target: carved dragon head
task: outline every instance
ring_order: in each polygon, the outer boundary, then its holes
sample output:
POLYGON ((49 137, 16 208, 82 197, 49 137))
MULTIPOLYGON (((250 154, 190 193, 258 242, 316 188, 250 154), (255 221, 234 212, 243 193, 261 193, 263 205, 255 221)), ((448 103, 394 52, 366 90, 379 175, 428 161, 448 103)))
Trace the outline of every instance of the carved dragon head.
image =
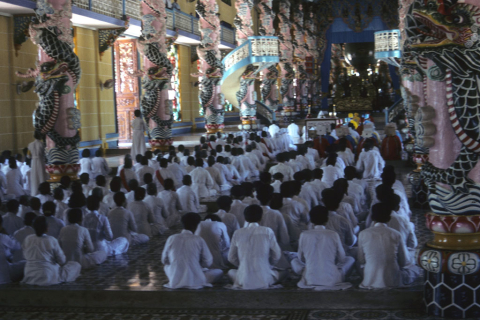
POLYGON ((68 64, 64 62, 60 62, 50 61, 51 62, 46 62, 40 65, 39 70, 39 75, 44 81, 47 80, 63 77, 65 73, 68 69, 68 64))
POLYGON ((169 78, 167 68, 155 66, 150 68, 149 67, 147 75, 150 80, 164 80, 169 78))

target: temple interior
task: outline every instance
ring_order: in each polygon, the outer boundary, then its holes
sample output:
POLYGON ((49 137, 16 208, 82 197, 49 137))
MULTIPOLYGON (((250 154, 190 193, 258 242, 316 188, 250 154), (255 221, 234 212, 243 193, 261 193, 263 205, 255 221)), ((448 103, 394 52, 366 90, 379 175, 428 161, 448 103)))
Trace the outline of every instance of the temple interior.
POLYGON ((0 0, 0 218, 0 319, 177 319, 181 320, 446 319, 480 319, 480 0, 0 0), (51 276, 31 270, 47 268, 37 252, 58 246, 51 276), (119 211, 130 217, 127 235, 117 235, 119 211), (85 232, 88 241, 76 243, 78 254, 68 252, 76 232, 85 232), (184 266, 188 258, 194 259, 197 274, 184 266), (270 235, 271 246, 262 256, 265 234, 270 235), (98 239, 100 224, 112 235, 98 239), (266 217, 279 216, 278 231, 266 217), (53 237, 50 219, 61 226, 53 237), (172 244, 188 236, 198 242, 172 244), (185 255, 200 249, 200 259, 185 255), (49 239, 47 247, 31 242, 49 239), (31 231, 19 241, 18 231, 31 231), (221 243, 211 243, 220 231, 221 243), (288 241, 280 240, 284 228, 288 241), (237 226, 230 232, 232 218, 237 226))

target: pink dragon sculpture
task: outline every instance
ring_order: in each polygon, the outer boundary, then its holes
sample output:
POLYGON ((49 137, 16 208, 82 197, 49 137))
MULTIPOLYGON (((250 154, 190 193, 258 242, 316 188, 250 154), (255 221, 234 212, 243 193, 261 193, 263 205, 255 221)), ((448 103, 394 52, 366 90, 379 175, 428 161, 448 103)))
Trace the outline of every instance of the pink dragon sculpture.
POLYGON ((279 11, 278 15, 279 21, 279 32, 278 37, 280 41, 280 64, 282 72, 280 93, 282 97, 283 106, 285 110, 289 110, 294 107, 294 93, 293 80, 295 76, 295 72, 292 65, 293 61, 293 54, 294 48, 291 36, 291 30, 292 24, 290 20, 290 1, 286 0, 280 0, 279 5, 279 11))
POLYGON ((303 106, 307 105, 308 89, 309 91, 308 84, 309 86, 308 79, 309 77, 305 69, 305 61, 306 57, 309 53, 308 45, 305 41, 305 31, 303 27, 304 23, 304 17, 302 5, 297 5, 293 12, 294 42, 294 61, 297 67, 296 71, 297 83, 297 101, 303 106))
POLYGON ((221 53, 219 49, 221 28, 218 10, 218 5, 215 0, 198 0, 196 6, 196 11, 199 16, 199 27, 202 37, 201 43, 197 48, 197 53, 200 59, 200 68, 199 73, 191 75, 195 77, 201 77, 201 88, 199 97, 205 116, 207 133, 211 133, 222 132, 224 127, 224 105, 225 101, 224 96, 220 91, 220 81, 223 74, 223 66, 221 62, 221 53))

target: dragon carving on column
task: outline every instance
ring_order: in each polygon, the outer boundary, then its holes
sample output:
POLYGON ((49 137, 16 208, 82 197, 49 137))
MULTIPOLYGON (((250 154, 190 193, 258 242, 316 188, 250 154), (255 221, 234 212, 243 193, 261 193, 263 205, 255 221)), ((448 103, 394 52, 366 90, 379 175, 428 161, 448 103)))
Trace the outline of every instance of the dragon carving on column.
MULTIPOLYGON (((319 56, 319 52, 317 46, 316 47, 317 38, 315 30, 315 25, 313 17, 313 12, 310 12, 309 16, 305 20, 306 41, 306 45, 308 49, 307 56, 312 57, 312 63, 315 63, 319 56)), ((313 99, 319 85, 318 80, 318 75, 317 78, 313 72, 309 79, 309 93, 313 99)))
MULTIPOLYGON (((263 77, 261 91, 263 101, 266 106, 270 107, 270 109, 275 111, 277 109, 278 99, 278 93, 276 84, 279 73, 277 69, 276 64, 274 64, 265 69, 262 73, 263 77)), ((260 12, 260 19, 261 25, 259 28, 259 34, 262 36, 274 36, 274 32, 273 23, 275 16, 275 14, 272 9, 272 0, 261 0, 258 5, 260 12)))
POLYGON ((220 21, 218 11, 218 5, 215 0, 198 0, 196 6, 196 11, 199 16, 199 27, 202 37, 201 43, 197 48, 197 53, 201 62, 200 73, 191 75, 197 77, 202 77, 201 84, 201 90, 199 98, 205 115, 207 133, 213 133, 224 130, 224 96, 220 91, 220 81, 224 71, 221 61, 221 54, 219 49, 220 39, 220 21))
POLYGON ((437 66, 437 72, 442 73, 446 84, 446 95, 449 119, 453 128, 452 134, 456 136, 461 143, 461 149, 455 161, 446 169, 441 169, 428 162, 422 167, 422 175, 429 188, 429 202, 434 213, 441 214, 473 215, 478 213, 480 209, 480 171, 478 163, 480 148, 480 44, 479 40, 480 14, 479 2, 474 0, 453 1, 443 0, 417 0, 412 4, 406 18, 406 33, 408 37, 405 43, 405 48, 411 51, 418 59, 428 58, 437 66))
POLYGON ((296 65, 297 69, 297 73, 298 99, 300 103, 304 106, 307 104, 308 89, 309 83, 309 77, 306 71, 305 66, 305 61, 306 57, 309 52, 308 44, 305 41, 305 37, 306 33, 303 27, 304 23, 304 17, 302 4, 295 7, 293 12, 294 42, 294 61, 296 65))
POLYGON ((291 30, 292 24, 290 20, 290 1, 286 0, 279 0, 279 11, 278 15, 279 21, 279 28, 278 37, 280 41, 280 64, 282 73, 282 77, 280 91, 282 98, 284 109, 289 109, 294 107, 293 80, 295 76, 295 72, 292 65, 294 48, 291 36, 291 30))
POLYGON ((142 33, 137 42, 139 51, 144 55, 144 66, 147 71, 136 71, 131 76, 143 76, 142 85, 144 92, 141 102, 141 110, 149 129, 150 143, 153 149, 164 149, 173 143, 171 126, 173 122, 172 103, 169 99, 168 94, 173 67, 167 55, 167 49, 175 40, 176 38, 166 39, 166 17, 165 4, 163 0, 145 0, 141 2, 142 14, 142 33))
POLYGON ((46 136, 46 145, 47 169, 53 180, 58 180, 63 175, 70 175, 74 178, 79 168, 78 162, 79 156, 77 145, 81 139, 78 130, 80 126, 80 112, 75 107, 73 94, 80 80, 81 70, 78 56, 74 53, 71 26, 72 9, 70 0, 37 0, 36 16, 29 27, 30 37, 33 43, 39 46, 40 50, 39 60, 36 69, 30 69, 25 74, 17 72, 17 76, 25 78, 36 77, 35 91, 39 97, 38 106, 33 115, 33 123, 35 130, 46 136))

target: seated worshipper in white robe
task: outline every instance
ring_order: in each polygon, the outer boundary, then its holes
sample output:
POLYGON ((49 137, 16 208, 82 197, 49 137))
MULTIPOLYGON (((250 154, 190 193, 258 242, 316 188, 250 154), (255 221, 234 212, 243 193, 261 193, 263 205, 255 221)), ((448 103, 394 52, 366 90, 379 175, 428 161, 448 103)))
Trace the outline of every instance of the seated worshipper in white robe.
POLYGON ((195 158, 193 156, 189 156, 186 161, 187 161, 187 164, 185 168, 186 173, 189 174, 195 169, 195 158))
POLYGON ((130 191, 125 194, 127 204, 132 202, 135 201, 135 190, 139 188, 140 188, 139 183, 136 179, 133 179, 129 181, 128 186, 130 191))
POLYGON ((199 199, 195 193, 191 188, 192 182, 191 176, 187 174, 183 178, 183 186, 176 191, 178 195, 180 203, 182 204, 182 211, 185 213, 192 212, 197 213, 206 211, 206 208, 200 205, 199 199))
MULTIPOLYGON (((372 199, 372 209, 374 204, 381 203, 386 203, 390 202, 394 194, 394 191, 389 184, 379 184, 375 189, 374 196, 375 194, 375 199, 372 199)), ((372 211, 370 208, 370 212, 366 218, 365 225, 366 228, 370 227, 374 224, 373 222, 372 215, 372 211)))
POLYGON ((137 154, 135 157, 135 163, 132 168, 134 172, 137 172, 142 166, 141 162, 143 157, 143 155, 141 154, 137 154))
POLYGON ((274 166, 273 166, 269 169, 269 173, 273 176, 276 172, 282 173, 284 182, 293 180, 293 178, 294 172, 292 168, 285 163, 285 161, 288 161, 288 154, 284 153, 278 153, 276 157, 278 164, 274 166))
POLYGON ((90 157, 91 155, 91 153, 89 149, 84 149, 81 155, 82 157, 79 162, 80 166, 80 171, 78 172, 78 176, 79 176, 84 173, 89 173, 87 174, 91 175, 92 169, 92 161, 90 157))
POLYGON ((290 247, 290 238, 286 224, 282 214, 280 211, 271 209, 269 205, 274 191, 272 187, 267 185, 263 185, 257 189, 257 199, 260 201, 263 212, 262 218, 259 224, 265 227, 269 227, 274 233, 278 243, 282 250, 288 250, 290 247))
POLYGON ((364 230, 359 234, 358 249, 358 263, 363 265, 363 279, 360 288, 371 289, 399 287, 411 284, 420 273, 421 269, 414 265, 409 263, 408 253, 403 241, 401 234, 397 231, 386 226, 390 219, 391 208, 389 204, 379 203, 372 207, 373 214, 374 226, 364 230))
POLYGON ((244 189, 245 195, 243 200, 243 204, 244 203, 248 205, 255 204, 259 205, 260 203, 255 197, 254 193, 255 191, 255 185, 251 182, 244 182, 241 184, 244 189))
POLYGON ((23 243, 22 248, 26 261, 22 283, 32 285, 38 285, 42 286, 58 284, 58 283, 75 281, 80 274, 81 268, 81 264, 75 261, 67 261, 63 251, 60 246, 58 240, 46 234, 48 228, 46 218, 42 216, 36 218, 33 223, 35 234, 27 237, 23 243))
POLYGON ((282 279, 283 274, 272 267, 280 260, 282 253, 274 234, 271 228, 260 226, 259 223, 262 219, 263 209, 257 205, 251 205, 245 209, 244 216, 249 225, 236 231, 232 239, 228 258, 229 262, 238 268, 230 270, 228 274, 233 282, 233 288, 250 290, 255 289, 267 289, 282 279))
POLYGON ((110 206, 103 202, 104 195, 103 190, 104 189, 96 187, 98 188, 96 188, 92 189, 91 195, 95 197, 99 200, 99 207, 97 210, 99 214, 106 217, 109 211, 110 211, 110 206))
POLYGON ((227 182, 225 178, 224 173, 215 167, 214 166, 215 162, 215 158, 211 156, 208 159, 208 167, 204 170, 207 170, 215 183, 214 188, 218 191, 216 192, 228 191, 233 186, 227 182))
POLYGON ((104 194, 103 202, 107 204, 110 209, 114 208, 116 205, 114 201, 114 196, 116 193, 121 191, 121 181, 120 177, 113 177, 109 184, 110 188, 110 192, 108 192, 105 196, 104 194))
POLYGON ((356 166, 356 168, 359 173, 363 172, 363 179, 380 179, 383 168, 385 166, 385 162, 379 152, 373 150, 374 145, 373 140, 367 139, 364 144, 364 149, 360 154, 356 166))
POLYGON ((246 153, 245 152, 245 157, 249 158, 253 164, 256 170, 260 172, 264 170, 265 165, 264 164, 264 160, 262 164, 262 162, 259 158, 254 152, 253 145, 251 144, 249 145, 247 145, 245 149, 246 153))
POLYGON ((283 175, 282 173, 278 172, 272 176, 275 182, 271 183, 272 188, 273 186, 274 192, 275 193, 280 193, 280 187, 283 181, 284 176, 283 175))
POLYGON ((274 156, 273 149, 269 146, 271 146, 270 142, 266 142, 271 139, 268 139, 262 138, 258 136, 255 138, 256 146, 257 151, 258 149, 259 154, 263 156, 265 161, 265 165, 268 159, 273 160, 275 159, 275 154, 274 156))
POLYGON ((60 180, 60 184, 59 188, 61 188, 64 194, 64 202, 67 203, 70 196, 72 192, 71 189, 71 178, 68 176, 62 176, 60 180))
POLYGON ((294 200, 300 201, 306 206, 308 211, 319 204, 319 200, 316 191, 310 184, 313 177, 312 171, 308 169, 303 170, 295 173, 294 177, 297 184, 297 189, 296 196, 294 196, 294 200))
POLYGON ((18 201, 19 201, 19 207, 18 211, 17 216, 23 219, 24 219, 25 215, 27 212, 31 212, 32 210, 29 205, 29 200, 30 196, 28 195, 23 195, 25 196, 21 196, 18 201))
POLYGON ((355 159, 353 152, 347 146, 347 139, 343 137, 338 140, 337 149, 337 154, 339 158, 343 160, 344 164, 347 166, 351 166, 355 164, 355 159))
POLYGON ((38 187, 39 194, 35 196, 38 198, 39 198, 42 204, 42 206, 45 202, 49 201, 53 201, 54 199, 51 193, 51 190, 50 183, 46 182, 42 182, 38 187))
POLYGON ((203 161, 201 158, 197 158, 195 163, 196 167, 194 170, 189 173, 192 179, 192 188, 195 193, 199 199, 203 198, 207 198, 216 195, 217 193, 214 187, 215 183, 210 174, 207 170, 203 168, 203 161))
POLYGON ((166 287, 173 289, 181 288, 198 289, 208 286, 222 278, 223 272, 219 269, 206 269, 213 264, 213 258, 204 239, 194 234, 198 225, 201 221, 201 217, 196 213, 186 213, 181 219, 184 229, 181 233, 172 235, 167 240, 162 255, 162 262, 164 265, 164 269, 169 281, 166 287))
POLYGON ((82 268, 88 269, 104 262, 107 258, 106 252, 102 251, 95 251, 89 232, 86 228, 81 226, 83 213, 80 209, 75 208, 68 211, 68 220, 69 224, 62 229, 58 238, 59 243, 66 256, 67 261, 75 261, 81 264, 82 268))
POLYGON ((166 220, 167 226, 170 228, 179 222, 180 218, 180 211, 182 210, 182 206, 180 202, 178 194, 174 190, 174 184, 172 179, 166 179, 164 183, 164 190, 158 193, 158 197, 162 200, 166 209, 168 216, 166 220))
POLYGON ((98 175, 108 176, 110 169, 107 162, 105 158, 102 157, 102 153, 101 149, 99 149, 95 152, 95 156, 92 160, 92 165, 91 178, 95 180, 98 175))
POLYGON ((287 153, 285 153, 287 158, 287 155, 289 160, 289 161, 285 163, 288 165, 292 168, 293 172, 297 172, 303 170, 303 165, 301 162, 297 161, 296 162, 297 152, 295 151, 291 151, 287 153))
POLYGON ((337 156, 335 153, 331 154, 330 154, 325 163, 326 167, 322 167, 323 172, 322 181, 328 185, 328 187, 332 187, 335 180, 340 179, 338 178, 343 178, 344 174, 343 173, 343 169, 341 169, 335 165, 335 164, 337 160, 337 156))
POLYGON ((18 198, 21 196, 27 194, 23 188, 23 177, 20 171, 17 167, 17 163, 15 157, 10 157, 9 162, 9 166, 10 170, 6 173, 6 182, 7 186, 6 191, 6 195, 14 198, 18 198))
MULTIPOLYGON (((394 193, 398 195, 401 200, 400 204, 400 208, 398 212, 399 214, 404 216, 409 219, 411 215, 411 211, 405 189, 402 183, 398 180, 396 180, 396 174, 394 170, 394 167, 390 165, 386 165, 383 170, 381 176, 382 180, 382 184, 388 185, 393 189, 394 193)), ((371 195, 372 201, 371 205, 375 204, 375 199, 377 198, 371 195)), ((370 193, 372 189, 373 185, 374 184, 370 184, 370 193)))
POLYGON ((250 174, 249 169, 248 171, 244 164, 240 159, 239 154, 239 149, 241 148, 232 148, 231 151, 231 163, 235 168, 239 174, 240 175, 239 179, 240 181, 244 181, 249 178, 250 174))
POLYGON ((160 234, 164 232, 163 225, 156 220, 150 207, 143 201, 145 197, 146 191, 144 188, 137 188, 135 191, 135 201, 128 203, 127 209, 133 213, 137 227, 137 232, 144 234, 150 237, 160 234))
POLYGON ((354 227, 358 224, 358 220, 357 216, 359 215, 360 211, 359 205, 356 199, 349 194, 349 186, 347 180, 343 178, 334 181, 333 189, 337 192, 337 195, 341 201, 339 209, 343 211, 344 214, 338 212, 339 214, 348 216, 352 222, 354 227))
POLYGON ((65 222, 64 217, 65 219, 65 212, 68 208, 68 205, 62 200, 65 200, 64 194, 62 188, 58 187, 53 190, 53 201, 55 204, 55 218, 62 219, 64 223, 65 222))
POLYGON ((293 123, 292 123, 287 127, 288 133, 288 134, 295 143, 298 143, 298 141, 301 137, 300 136, 299 126, 297 124, 293 123))
POLYGON ((296 284, 301 288, 312 288, 316 290, 340 290, 348 288, 352 286, 352 284, 344 282, 346 277, 350 273, 355 262, 354 257, 346 256, 339 235, 334 231, 326 229, 325 225, 327 224, 329 216, 327 208, 320 206, 316 206, 309 212, 310 220, 314 227, 310 230, 303 231, 300 236, 298 254, 291 262, 293 271, 302 276, 301 280, 296 284))
POLYGON ((227 157, 225 157, 223 161, 223 162, 225 166, 228 170, 227 177, 227 181, 233 185, 237 185, 241 183, 243 181, 241 176, 237 169, 236 169, 234 165, 231 164, 231 158, 227 157))
MULTIPOLYGON (((1 232, 0 233, 0 284, 5 284, 13 282, 17 282, 21 280, 24 273, 25 261, 16 262, 12 263, 14 254, 15 255, 21 254, 21 245, 16 239, 1 232)), ((2 218, 0 215, 0 230, 2 230, 2 218)))
POLYGON ((129 247, 129 241, 124 237, 119 237, 113 240, 113 235, 108 218, 98 212, 101 201, 95 196, 89 196, 87 199, 87 208, 89 212, 83 220, 83 225, 89 232, 95 251, 101 251, 105 252, 107 256, 113 256, 127 252, 129 247))
POLYGON ((43 214, 41 211, 41 203, 39 199, 35 197, 31 197, 29 201, 29 207, 31 208, 31 212, 33 212, 38 216, 44 215, 43 214))
POLYGON ((17 215, 19 208, 19 203, 17 200, 13 199, 8 201, 6 205, 7 210, 7 214, 3 215, 3 227, 7 234, 11 236, 18 230, 22 228, 24 225, 23 219, 17 215))
POLYGON ((237 149, 238 156, 237 156, 245 169, 248 173, 248 178, 258 177, 259 175, 259 171, 250 158, 245 155, 244 149, 240 148, 237 149))
POLYGON ((155 183, 151 183, 147 185, 147 195, 143 201, 149 206, 153 213, 154 219, 157 223, 159 230, 160 234, 163 234, 168 228, 166 223, 166 219, 168 216, 166 209, 162 200, 157 197, 157 188, 155 183))
POLYGON ((275 124, 273 124, 269 126, 268 130, 270 134, 271 137, 275 137, 275 136, 280 130, 279 126, 275 124))
POLYGON ((48 227, 47 235, 51 236, 57 239, 58 239, 59 236, 62 228, 65 227, 65 222, 61 219, 59 219, 55 217, 56 207, 55 203, 52 201, 48 201, 43 204, 42 209, 43 214, 46 218, 48 227))
POLYGON ((207 245, 213 258, 213 264, 209 267, 216 269, 228 269, 228 253, 230 246, 230 238, 227 231, 227 228, 218 215, 214 214, 208 214, 202 222, 198 226, 194 234, 203 238, 207 245))
POLYGON ((87 197, 91 191, 93 187, 91 183, 90 177, 88 173, 82 173, 84 174, 80 175, 80 180, 82 188, 82 191, 86 198, 87 197))
POLYGON ((361 214, 357 215, 360 220, 364 220, 365 216, 368 212, 366 200, 366 193, 364 187, 355 181, 355 178, 357 174, 356 168, 353 166, 347 166, 344 171, 344 175, 346 180, 348 184, 348 195, 353 197, 357 203, 361 214))
MULTIPOLYGON (((34 219, 38 216, 32 212, 27 212, 23 220, 24 222, 24 227, 16 231, 13 235, 13 237, 17 240, 20 245, 22 245, 27 236, 34 234, 35 234, 35 232, 32 226, 34 219)), ((19 251, 14 252, 13 259, 14 262, 18 262, 24 260, 23 251, 21 250, 17 250, 19 251)))
POLYGON ((136 175, 140 185, 144 185, 144 176, 146 173, 150 173, 153 176, 155 173, 154 169, 149 166, 148 163, 148 158, 145 156, 143 156, 141 161, 141 165, 139 169, 135 171, 136 175))
POLYGON ((113 235, 113 239, 116 239, 120 237, 125 237, 129 241, 130 245, 134 245, 147 243, 149 241, 149 237, 146 235, 137 233, 137 228, 133 214, 129 210, 125 209, 126 204, 126 200, 124 192, 117 192, 114 197, 114 201, 116 206, 108 213, 107 217, 110 223, 113 235))
POLYGON ((121 179, 122 186, 122 190, 127 192, 131 191, 128 185, 129 181, 130 181, 137 178, 135 173, 132 168, 132 161, 130 158, 126 158, 125 161, 124 167, 120 170, 120 174, 119 175, 121 179))
POLYGON ((244 215, 244 211, 247 206, 249 206, 242 201, 244 199, 245 195, 245 189, 242 185, 237 185, 232 187, 231 191, 230 189, 230 193, 232 200, 231 209, 230 207, 229 213, 233 214, 236 217, 239 224, 240 228, 244 227, 245 222, 244 215))
MULTIPOLYGON (((223 177, 230 187, 227 189, 229 190, 233 184, 238 184, 238 182, 233 179, 234 177, 227 166, 224 164, 225 158, 222 156, 218 156, 216 159, 216 163, 212 166, 215 168, 220 172, 223 177)), ((213 177, 212 178, 215 180, 213 177)))
POLYGON ((169 163, 167 169, 172 172, 172 173, 175 178, 174 180, 176 189, 180 188, 182 185, 183 176, 187 173, 182 166, 178 163, 179 161, 177 157, 170 156, 169 159, 169 163))
POLYGON ((220 196, 216 202, 218 206, 219 210, 214 214, 219 216, 222 221, 226 226, 228 233, 230 239, 236 230, 240 229, 240 226, 236 217, 233 213, 229 213, 233 202, 229 196, 220 196))
POLYGON ((147 123, 142 119, 140 110, 134 110, 135 119, 131 122, 132 132, 133 130, 131 153, 132 156, 136 156, 138 154, 144 155, 146 150, 145 136, 143 132, 148 131, 147 123))
POLYGON ((336 191, 332 189, 325 189, 322 193, 322 201, 324 205, 329 211, 329 219, 326 225, 326 229, 332 230, 338 233, 346 254, 355 258, 356 254, 356 248, 351 248, 356 244, 357 238, 352 227, 352 222, 346 218, 340 215, 336 212, 338 209, 341 200, 338 196, 336 191))
POLYGON ((283 206, 281 210, 282 214, 288 215, 296 227, 300 230, 304 230, 307 228, 308 220, 308 210, 306 210, 305 205, 300 202, 293 199, 295 195, 297 187, 297 183, 294 181, 288 181, 281 184, 281 194, 283 198, 283 206))

